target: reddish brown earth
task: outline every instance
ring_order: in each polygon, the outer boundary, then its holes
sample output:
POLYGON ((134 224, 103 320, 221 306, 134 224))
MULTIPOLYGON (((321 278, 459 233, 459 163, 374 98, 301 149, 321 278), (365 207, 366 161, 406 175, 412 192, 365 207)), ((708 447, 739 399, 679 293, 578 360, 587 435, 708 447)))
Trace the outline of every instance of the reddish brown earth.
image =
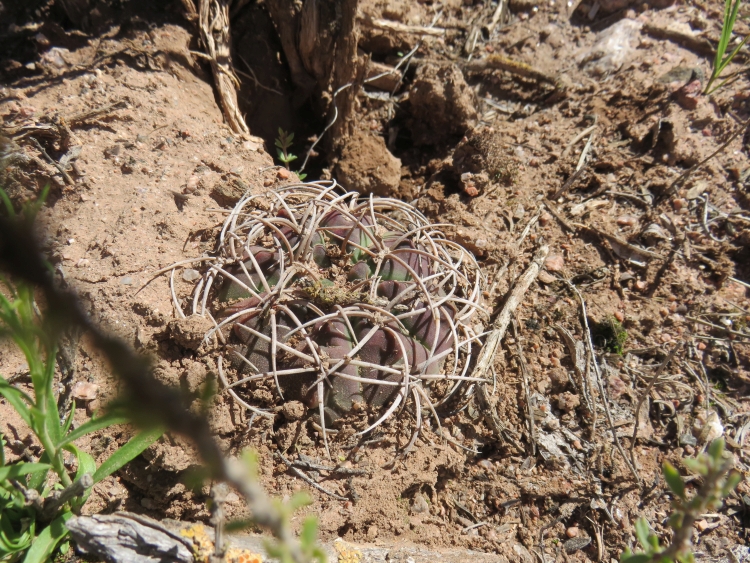
MULTIPOLYGON (((361 14, 426 28, 440 10, 441 37, 377 30, 362 23, 360 49, 386 65, 420 44, 394 97, 366 85, 358 96, 352 130, 336 163, 314 158, 309 173, 338 179, 345 187, 410 200, 435 222, 453 224, 444 232, 474 252, 489 280, 487 299, 499 305, 540 244, 551 247, 545 268, 517 311, 518 333, 507 335, 494 365, 497 377, 492 400, 511 437, 495 437, 474 404, 441 422, 462 448, 425 431, 411 454, 397 457, 409 421, 397 418, 363 445, 350 449, 343 440, 332 445, 333 460, 370 473, 353 477, 311 473, 324 488, 350 499, 342 502, 311 488, 322 536, 362 542, 407 542, 434 547, 459 546, 504 555, 509 561, 560 560, 611 561, 634 542, 633 522, 641 515, 666 539, 670 499, 658 468, 667 459, 689 475, 681 460, 705 446, 707 416, 718 416, 737 468, 746 478, 722 510, 707 516, 694 536, 696 551, 718 557, 747 540, 750 356, 750 133, 741 134, 672 191, 677 176, 717 151, 750 117, 750 82, 746 72, 711 96, 698 94, 711 70, 709 58, 647 31, 642 24, 718 38, 720 7, 701 3, 602 10, 590 20, 584 5, 570 18, 560 3, 511 2, 511 21, 480 37, 470 63, 463 45, 473 25, 489 23, 494 7, 472 2, 416 3, 395 0, 361 3, 361 14), (558 324, 579 341, 586 339, 578 299, 560 278, 572 280, 584 299, 603 371, 602 382, 619 441, 629 450, 637 403, 652 372, 675 344, 684 346, 643 409, 635 449, 640 486, 616 449, 598 391, 595 429, 558 324), (631 49, 616 68, 586 55, 598 39, 616 26, 632 31, 631 49), (505 55, 555 79, 553 83, 475 65, 493 54, 505 55), (604 351, 615 318, 628 334, 620 354, 604 351), (585 171, 566 186, 592 133, 585 171), (532 445, 527 420, 529 399, 535 414, 535 439, 532 445), (592 541, 578 550, 569 541, 574 536, 592 541)), ((216 369, 216 352, 195 349, 206 326, 177 322, 167 275, 152 278, 159 269, 213 250, 215 236, 240 180, 254 192, 290 181, 257 138, 242 139, 225 126, 207 66, 194 56, 194 31, 175 8, 88 37, 47 22, 43 28, 9 29, 21 47, 3 60, 0 118, 26 157, 41 156, 18 128, 105 108, 72 128, 72 144, 82 147, 71 186, 46 162, 12 160, 2 182, 17 203, 34 198, 48 181, 52 194, 40 217, 40 232, 60 283, 74 287, 97 321, 155 359, 159 379, 195 393, 216 369)), ((96 486, 86 511, 132 510, 158 517, 206 520, 206 490, 190 491, 182 482, 197 460, 185 440, 165 437, 129 466, 96 486)), ((274 424, 254 420, 226 394, 218 394, 209 413, 220 444, 233 456, 249 446, 259 453, 262 483, 272 495, 285 497, 310 486, 289 472, 274 451, 329 464, 316 431, 306 422, 279 414, 274 424)), ((301 161, 314 133, 328 120, 294 111, 282 55, 272 64, 256 50, 259 82, 285 95, 273 94, 245 77, 239 98, 252 130, 270 150, 278 127, 298 132, 294 148, 301 161)), ((77 425, 117 395, 118 383, 85 336, 69 345, 77 366, 73 382, 93 382, 98 397, 75 411, 77 425)), ((12 461, 35 446, 7 403, 0 401, 0 431, 11 440, 6 456, 12 461)), ((252 4, 234 19, 237 50, 248 49, 247 21, 261 21, 259 38, 271 28, 262 6, 252 4)), ((7 342, 1 342, 0 372, 27 390, 26 365, 7 342)), ((100 433, 80 446, 101 460, 130 434, 123 428, 100 433)), ((252 403, 281 410, 272 394, 261 388, 242 391, 252 403)), ((175 287, 180 298, 189 295, 193 285, 177 274, 175 287)), ((236 495, 228 502, 232 515, 242 515, 244 505, 236 495)), ((39 136, 53 155, 60 146, 39 136)), ((748 34, 747 22, 739 22, 738 36, 748 34)))

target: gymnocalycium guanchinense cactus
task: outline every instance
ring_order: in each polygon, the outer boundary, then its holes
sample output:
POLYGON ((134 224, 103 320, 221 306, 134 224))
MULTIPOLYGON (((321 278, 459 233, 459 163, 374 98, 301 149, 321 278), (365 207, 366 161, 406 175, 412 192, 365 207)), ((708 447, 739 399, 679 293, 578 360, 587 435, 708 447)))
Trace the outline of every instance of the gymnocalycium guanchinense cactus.
MULTIPOLYGON (((245 194, 226 218, 218 238, 216 255, 202 259, 209 265, 196 283, 192 298, 192 314, 211 318, 214 325, 204 339, 221 343, 238 376, 227 385, 238 400, 243 386, 261 380, 272 380, 280 401, 300 400, 319 414, 323 437, 327 448, 326 419, 361 409, 370 411, 373 421, 361 434, 373 430, 406 405, 417 421, 407 450, 413 445, 421 426, 423 408, 429 410, 438 424, 436 408, 467 393, 474 381, 468 374, 472 353, 479 348, 484 312, 482 305, 483 277, 472 254, 448 239, 413 206, 395 199, 372 197, 360 200, 355 192, 342 194, 336 182, 293 183, 261 194, 245 194)), ((257 412, 244 398, 241 403, 257 412)))

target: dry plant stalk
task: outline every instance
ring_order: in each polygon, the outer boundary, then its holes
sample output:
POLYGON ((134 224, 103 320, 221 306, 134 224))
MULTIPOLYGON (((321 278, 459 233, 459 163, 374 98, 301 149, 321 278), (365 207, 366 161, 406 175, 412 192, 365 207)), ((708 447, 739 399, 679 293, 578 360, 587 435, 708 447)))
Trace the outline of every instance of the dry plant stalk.
MULTIPOLYGON (((435 408, 466 396, 470 382, 484 381, 469 374, 470 361, 482 335, 482 292, 484 279, 474 258, 466 249, 448 239, 415 208, 396 199, 371 197, 360 201, 356 193, 339 194, 336 182, 296 183, 258 195, 246 194, 226 218, 218 240, 217 255, 205 259, 209 266, 194 287, 190 313, 210 318, 216 326, 205 335, 204 342, 221 341, 239 377, 228 385, 230 392, 244 385, 268 385, 282 401, 298 400, 319 414, 324 442, 328 448, 326 422, 353 412, 369 411, 371 423, 360 435, 376 429, 411 400, 416 423, 406 451, 414 444, 422 424, 424 408, 440 426, 435 408)), ((242 401, 255 412, 264 412, 242 401)))
POLYGON ((200 0, 199 26, 202 41, 207 51, 206 58, 210 63, 223 112, 228 124, 234 133, 249 137, 250 132, 241 114, 237 104, 237 89, 240 83, 234 72, 230 52, 231 36, 230 31, 229 8, 225 0, 200 0))

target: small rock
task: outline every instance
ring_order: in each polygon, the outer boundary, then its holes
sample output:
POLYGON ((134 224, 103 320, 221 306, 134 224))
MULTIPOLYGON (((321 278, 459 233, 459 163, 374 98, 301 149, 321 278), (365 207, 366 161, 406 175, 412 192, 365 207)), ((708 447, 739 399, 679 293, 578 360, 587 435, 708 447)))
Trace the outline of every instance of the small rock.
POLYGON ((545 268, 549 271, 555 272, 560 271, 564 268, 564 259, 562 255, 554 254, 547 257, 544 264, 545 268))
POLYGON ((133 278, 129 276, 124 276, 120 281, 121 284, 124 285, 132 285, 133 283, 133 278))
POLYGON ((200 179, 198 176, 192 175, 188 180, 186 184, 186 189, 191 193, 195 191, 199 185, 200 179))
POLYGON ((230 503, 235 502, 239 502, 240 498, 237 494, 233 492, 229 492, 227 495, 225 500, 230 503))
POLYGON ((687 201, 681 198, 675 198, 672 203, 673 205, 674 210, 678 212, 684 207, 686 207, 687 203, 687 201))
POLYGON ((299 401, 291 401, 284 404, 282 408, 282 413, 285 419, 289 421, 296 421, 300 420, 304 417, 305 411, 305 406, 299 401))
POLYGON ((695 109, 698 105, 702 90, 702 85, 700 79, 695 79, 680 88, 675 94, 677 102, 683 109, 690 110, 695 109))
POLYGON ((367 530, 367 536, 369 540, 373 540, 377 538, 379 533, 378 527, 374 525, 371 525, 367 530))
POLYGON ((183 280, 189 282, 193 282, 201 278, 201 274, 197 270, 188 268, 183 270, 182 277, 183 280))
POLYGON ((572 538, 566 541, 563 546, 566 553, 571 554, 584 548, 591 543, 591 537, 578 537, 572 538))
POLYGON ((673 339, 671 335, 667 333, 663 333, 661 336, 661 341, 665 343, 668 343, 672 341, 673 339))
POLYGON ((549 213, 545 212, 539 217, 539 222, 540 226, 544 227, 550 223, 552 219, 552 217, 549 213))
POLYGON ((411 512, 414 514, 418 514, 425 513, 429 511, 429 505, 423 495, 419 493, 417 493, 414 498, 412 503, 411 512))
POLYGON ((620 311, 615 311, 614 314, 614 316, 618 322, 623 322, 625 318, 624 314, 620 311))
POLYGON ((541 271, 538 276, 538 280, 541 282, 545 284, 550 284, 556 281, 556 278, 549 273, 545 271, 541 271))
POLYGON ((631 215, 625 215, 618 217, 616 221, 618 225, 623 226, 633 226, 637 224, 638 220, 637 218, 631 215))
POLYGON ((288 180, 291 176, 291 172, 288 170, 284 168, 279 168, 277 171, 277 177, 281 180, 288 180))
POLYGON ((580 397, 577 395, 569 392, 565 392, 560 394, 558 398, 558 407, 561 411, 566 412, 570 412, 576 408, 580 405, 580 397))
POLYGON ((578 536, 579 534, 579 528, 575 526, 567 528, 566 533, 566 534, 568 538, 573 538, 578 536))
POLYGON ((88 416, 92 417, 96 414, 100 407, 100 402, 97 398, 91 401, 88 401, 86 405, 86 411, 88 416))
POLYGON ((207 318, 196 315, 192 315, 188 317, 174 320, 169 323, 169 330, 173 340, 179 345, 189 349, 196 350, 200 347, 207 332, 213 328, 213 323, 207 318))
POLYGON ((707 529, 708 529, 709 525, 707 521, 703 519, 702 519, 695 522, 695 527, 699 532, 703 532, 707 529))
POLYGON ((635 284, 636 289, 640 290, 638 291, 642 291, 644 290, 648 287, 648 283, 646 281, 642 280, 638 280, 635 284))
POLYGON ((71 392, 72 398, 83 401, 92 401, 97 398, 99 386, 97 384, 89 382, 77 382, 74 386, 71 392))

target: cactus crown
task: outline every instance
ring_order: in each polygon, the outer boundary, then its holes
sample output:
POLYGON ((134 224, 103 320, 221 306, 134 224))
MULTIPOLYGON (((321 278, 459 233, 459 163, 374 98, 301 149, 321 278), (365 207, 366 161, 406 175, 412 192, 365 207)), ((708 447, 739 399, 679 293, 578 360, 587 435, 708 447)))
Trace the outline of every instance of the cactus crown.
POLYGON ((298 400, 318 410, 327 447, 325 420, 366 406, 380 415, 362 434, 377 427, 413 398, 417 425, 409 445, 413 445, 420 427, 422 407, 434 410, 466 386, 471 353, 478 348, 483 278, 471 253, 448 240, 416 209, 400 200, 372 197, 359 201, 357 193, 338 194, 335 183, 291 184, 259 195, 245 194, 228 216, 219 235, 217 256, 195 287, 192 313, 213 318, 216 326, 206 336, 207 341, 218 337, 225 344, 239 375, 232 387, 259 380, 273 380, 280 400, 298 400))

